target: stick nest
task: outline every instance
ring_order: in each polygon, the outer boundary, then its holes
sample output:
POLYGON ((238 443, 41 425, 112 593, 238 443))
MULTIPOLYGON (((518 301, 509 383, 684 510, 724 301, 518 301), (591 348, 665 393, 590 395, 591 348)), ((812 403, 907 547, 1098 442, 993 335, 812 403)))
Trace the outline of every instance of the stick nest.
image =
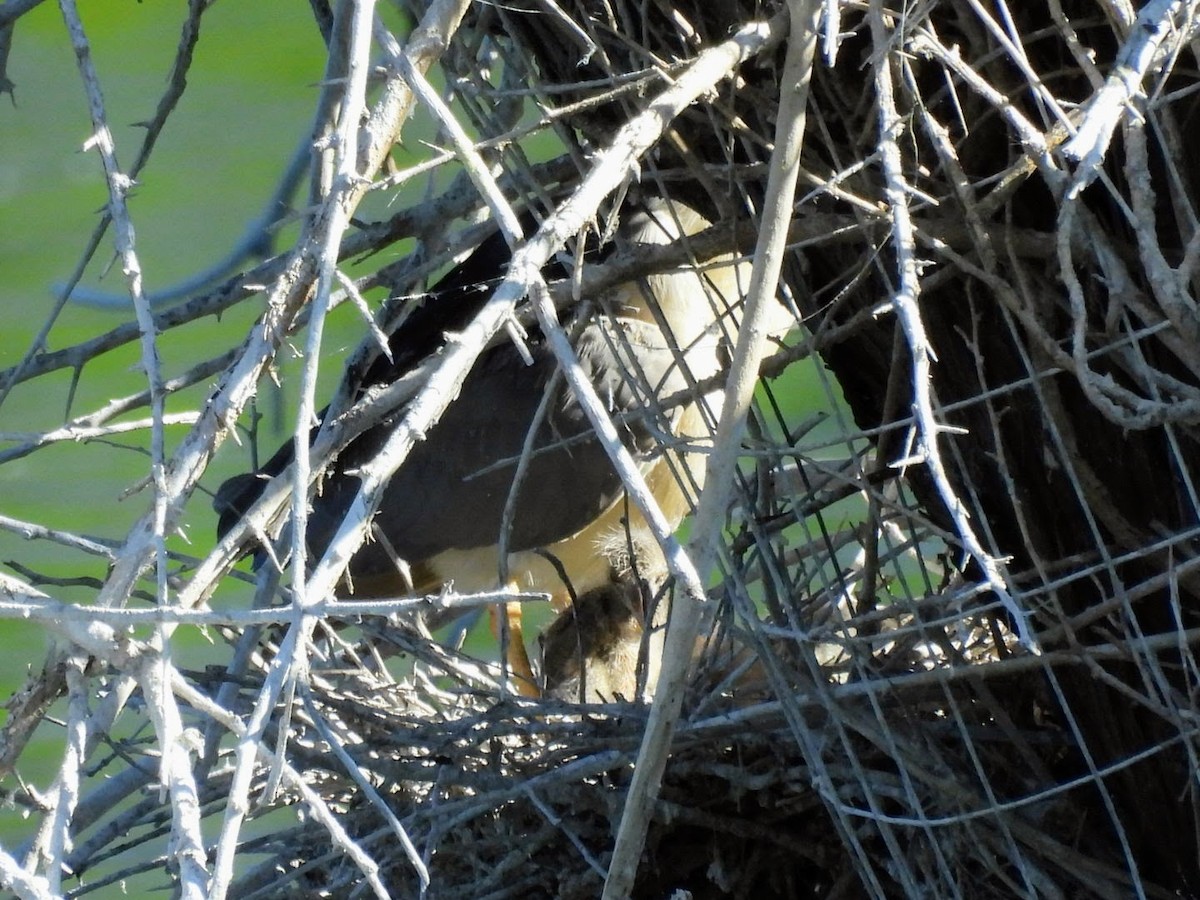
MULTIPOLYGON (((1195 3, 1054 1, 1043 4, 826 3, 809 88, 800 179, 779 290, 804 327, 769 353, 743 453, 699 651, 637 876, 636 897, 1165 896, 1200 891, 1195 795, 1195 565, 1200 359, 1196 306, 1198 251, 1195 3)), ((633 701, 585 705, 513 697, 493 662, 434 638, 408 615, 367 610, 350 630, 324 627, 354 616, 324 610, 298 677, 278 681, 279 663, 297 654, 286 609, 272 622, 218 621, 217 659, 202 672, 177 671, 159 658, 164 639, 118 635, 107 652, 73 626, 55 625, 66 647, 10 706, 5 771, 21 772, 20 749, 36 725, 62 714, 76 755, 48 796, 10 787, 46 823, 28 849, 35 871, 62 862, 79 897, 118 883, 195 885, 224 839, 234 854, 232 897, 419 895, 418 859, 433 897, 598 897, 649 711, 633 701)), ((431 41, 444 6, 413 4, 412 59, 440 65, 445 97, 509 201, 543 219, 607 163, 602 150, 640 139, 625 126, 666 90, 701 72, 707 49, 742 40, 747 49, 667 122, 633 170, 611 178, 620 193, 671 193, 721 224, 695 244, 650 259, 617 257, 592 273, 614 279, 732 248, 754 253, 781 121, 790 20, 778 3, 569 1, 477 5, 431 41)), ((228 354, 195 362, 167 393, 226 374, 194 433, 198 446, 215 449, 289 334, 303 327, 311 298, 367 299, 384 330, 411 312, 411 298, 492 232, 476 189, 451 152, 429 151, 412 169, 378 170, 340 244, 350 277, 322 296, 318 257, 303 243, 157 315, 164 332, 249 301, 246 285, 275 284, 262 324, 230 335, 228 354)), ((171 570, 171 591, 203 610, 252 534, 171 570)), ((106 334, 68 354, 39 353, 17 374, 23 383, 134 338, 133 329, 106 334)), ((41 603, 55 583, 26 570, 0 584, 14 602, 41 603)), ((335 76, 354 46, 348 25, 322 18, 335 76)), ((447 129, 419 106, 405 132, 451 147, 447 129)), ((368 126, 399 79, 387 61, 368 94, 368 126)), ((114 601, 110 588, 131 566, 116 558, 102 603, 139 605, 133 585, 114 601)), ((312 460, 318 471, 357 426, 352 415, 312 460)), ((319 122, 336 133, 338 93, 331 79, 319 122)), ((190 481, 173 494, 172 522, 191 516, 190 481)), ((367 337, 350 367, 361 372, 378 350, 367 337)), ((314 175, 318 201, 346 186, 314 175)), ((593 219, 603 229, 614 204, 607 199, 593 219)), ((259 579, 260 606, 280 598, 259 579)))

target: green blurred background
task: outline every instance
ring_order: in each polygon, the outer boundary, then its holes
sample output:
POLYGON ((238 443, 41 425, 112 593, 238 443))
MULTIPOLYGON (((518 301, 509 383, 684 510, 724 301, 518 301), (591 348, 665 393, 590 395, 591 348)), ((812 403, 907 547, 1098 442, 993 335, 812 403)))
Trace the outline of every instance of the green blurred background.
MULTIPOLYGON (((147 291, 160 290, 222 258, 266 202, 296 144, 309 126, 325 53, 308 4, 300 0, 215 3, 205 15, 187 87, 129 201, 147 291)), ((99 154, 81 149, 92 127, 74 54, 57 4, 47 1, 17 22, 7 75, 15 84, 14 102, 0 96, 0 370, 15 365, 27 353, 54 306, 52 285, 65 281, 80 260, 106 199, 99 154)), ((147 473, 144 435, 109 442, 53 447, 0 466, 0 514, 119 542, 150 501, 147 492, 126 495, 147 473)), ((94 0, 80 4, 121 166, 130 167, 146 133, 137 123, 151 119, 168 81, 188 5, 182 2, 94 0)), ((17 387, 0 406, 0 451, 13 447, 12 434, 47 429, 145 387, 136 343, 101 356, 85 367, 68 411, 71 372, 40 377, 17 387)), ((163 338, 160 348, 168 377, 235 343, 258 310, 257 299, 235 315, 199 321, 163 338)), ((104 562, 0 530, 0 565, 12 559, 56 577, 104 577, 104 562)), ((44 657, 50 637, 37 625, 0 619, 0 698, 6 699, 44 657)), ((48 349, 55 350, 86 340, 132 318, 128 310, 97 310, 69 304, 48 335, 48 349)), ((59 735, 46 725, 21 760, 20 773, 37 788, 45 788, 60 759, 59 735)), ((196 496, 188 509, 186 531, 172 548, 199 554, 211 546, 213 522, 205 497, 196 496)), ((127 290, 119 266, 112 267, 112 239, 106 236, 82 283, 118 294, 127 290)), ((231 446, 203 481, 210 487, 247 463, 245 454, 231 446)), ((0 817, 0 844, 11 851, 30 828, 15 814, 0 817)), ((195 410, 211 386, 207 383, 170 400, 169 411, 195 410)), ((185 665, 191 648, 198 662, 207 644, 195 633, 181 636, 185 665)), ((85 603, 93 592, 88 588, 51 587, 52 595, 85 603)), ((185 432, 178 426, 168 436, 173 443, 185 432)), ((272 445, 284 436, 267 435, 272 445)))

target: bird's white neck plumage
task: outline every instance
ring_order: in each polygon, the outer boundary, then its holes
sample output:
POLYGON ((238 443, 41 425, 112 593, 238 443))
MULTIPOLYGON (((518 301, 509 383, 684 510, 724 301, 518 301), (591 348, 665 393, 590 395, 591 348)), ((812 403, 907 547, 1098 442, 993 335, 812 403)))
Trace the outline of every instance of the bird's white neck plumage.
MULTIPOLYGON (((694 379, 703 380, 716 374, 720 366, 717 349, 721 341, 735 342, 742 294, 749 282, 750 265, 726 254, 701 267, 688 267, 649 276, 643 282, 624 285, 613 298, 618 315, 634 317, 663 326, 687 363, 694 379)), ((712 224, 690 207, 677 202, 656 204, 630 236, 636 244, 667 245, 685 236, 696 235, 712 224)))

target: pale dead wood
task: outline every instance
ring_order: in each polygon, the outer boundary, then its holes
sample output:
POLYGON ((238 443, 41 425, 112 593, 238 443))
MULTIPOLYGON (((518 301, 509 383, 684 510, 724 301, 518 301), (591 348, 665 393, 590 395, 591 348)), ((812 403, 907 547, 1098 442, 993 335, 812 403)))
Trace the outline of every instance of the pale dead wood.
MULTIPOLYGON (((0 420, 0 461, 53 477, 52 452, 85 460, 106 442, 134 442, 146 453, 143 514, 128 534, 81 535, 44 522, 0 516, 0 530, 55 547, 65 564, 46 572, 15 558, 0 577, 0 618, 33 622, 59 646, 10 703, 0 753, 6 797, 31 815, 24 845, 0 847, 0 881, 19 896, 98 895, 123 882, 197 896, 664 896, 679 888, 698 896, 1174 896, 1198 891, 1195 803, 1179 792, 1195 781, 1198 413, 1196 131, 1195 1, 928 4, 901 11, 880 3, 737 3, 412 3, 416 31, 392 37, 363 0, 312 4, 330 56, 308 139, 239 250, 168 292, 143 291, 127 193, 194 73, 204 3, 191 4, 148 135, 127 173, 107 138, 100 77, 87 69, 87 34, 63 0, 92 112, 108 207, 83 256, 113 243, 134 299, 131 321, 52 351, 56 311, 20 362, 0 375, 0 398, 31 389, 137 341, 145 389, 68 413, 41 431, 0 420), (428 627, 490 602, 541 599, 505 591, 351 603, 332 599, 350 559, 369 534, 383 487, 457 399, 480 355, 508 342, 548 341, 672 569, 670 647, 653 707, 607 697, 591 705, 515 698, 503 668, 428 627), (723 418, 701 434, 658 433, 658 454, 711 448, 710 471, 686 543, 670 533, 614 418, 583 376, 563 318, 616 284, 683 266, 710 266, 731 251, 753 260, 750 299, 727 372, 649 404, 654 418, 724 388, 723 418), (289 340, 303 346, 295 458, 219 543, 193 531, 187 553, 167 552, 168 537, 197 520, 214 453, 245 459, 259 438, 246 407, 287 358, 289 340), (387 353, 386 334, 437 302, 428 286, 500 226, 513 255, 474 316, 432 341, 393 384, 363 388, 362 374, 387 353), (596 256, 589 234, 615 234, 623 200, 664 192, 698 208, 717 225, 671 245, 596 256), (340 454, 381 421, 393 426, 382 449, 362 467, 362 491, 322 559, 308 557, 306 504, 340 454), (253 328, 177 361, 159 358, 163 339, 246 302, 262 313, 253 328), (302 178, 311 183, 294 243, 263 263, 245 263, 302 178), (804 322, 804 334, 775 347, 754 326, 762 299, 782 295, 804 322), (347 299, 359 311, 362 344, 331 361, 327 316, 347 299), (29 784, 27 743, 40 731, 55 734, 57 777, 29 784), (181 665, 184 634, 212 637, 204 671, 181 665), (324 417, 319 368, 350 362, 324 417), (232 569, 253 545, 266 547, 254 575, 232 569), (413 162, 387 166, 402 125, 413 162)), ((7 3, 0 21, 17 29, 31 3, 7 3)))

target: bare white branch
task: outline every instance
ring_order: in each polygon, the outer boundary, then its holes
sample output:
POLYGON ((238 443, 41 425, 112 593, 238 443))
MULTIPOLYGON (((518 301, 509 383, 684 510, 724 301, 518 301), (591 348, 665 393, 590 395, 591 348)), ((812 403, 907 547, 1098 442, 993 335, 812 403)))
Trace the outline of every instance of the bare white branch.
MULTIPOLYGON (((915 430, 916 454, 911 461, 923 464, 928 470, 966 551, 982 569, 985 579, 1014 621, 1023 645, 1032 652, 1039 652, 1038 644, 1028 622, 1028 614, 1017 604, 1000 569, 1000 561, 985 550, 975 533, 966 509, 951 484, 938 445, 938 436, 947 429, 937 421, 933 406, 930 366, 934 353, 925 331, 917 299, 920 287, 915 234, 908 208, 909 189, 905 180, 898 141, 905 127, 896 108, 890 66, 884 63, 874 67, 876 92, 880 117, 880 145, 899 271, 899 284, 891 302, 905 335, 912 363, 912 403, 916 426, 915 430)), ((871 31, 876 53, 887 57, 889 40, 883 3, 872 0, 870 19, 871 31)))
POLYGON ((1188 37, 1180 31, 1191 4, 1179 0, 1150 0, 1140 11, 1125 43, 1102 87, 1090 99, 1083 118, 1075 134, 1062 148, 1067 157, 1080 163, 1071 191, 1080 192, 1097 175, 1117 125, 1130 109, 1130 100, 1142 91, 1142 84, 1159 53, 1162 43, 1174 32, 1178 41, 1185 41, 1188 37))
POLYGON ((26 871, 15 858, 2 848, 0 848, 0 884, 11 890, 22 900, 53 900, 61 896, 56 890, 52 889, 47 879, 26 871))
POLYGON ((650 813, 656 800, 683 698, 683 690, 706 594, 703 579, 717 558, 717 545, 729 503, 748 410, 766 345, 768 309, 775 297, 792 210, 806 121, 806 107, 821 15, 821 0, 791 0, 787 52, 783 71, 780 109, 762 220, 742 326, 739 331, 721 415, 687 553, 677 552, 672 560, 671 537, 663 545, 672 569, 683 585, 672 606, 660 675, 604 888, 604 900, 618 900, 630 895, 649 824, 650 813))
POLYGON ((88 99, 94 132, 84 149, 96 148, 100 155, 108 188, 108 213, 112 221, 116 246, 141 332, 142 365, 148 381, 151 401, 151 479, 155 489, 151 525, 156 567, 156 591, 160 603, 167 603, 166 538, 168 489, 165 467, 164 399, 162 374, 157 345, 157 330, 150 305, 143 292, 142 268, 135 249, 135 232, 126 201, 133 182, 120 168, 117 161, 114 141, 108 125, 98 77, 91 59, 90 46, 76 7, 75 0, 60 0, 60 7, 70 35, 88 99))

